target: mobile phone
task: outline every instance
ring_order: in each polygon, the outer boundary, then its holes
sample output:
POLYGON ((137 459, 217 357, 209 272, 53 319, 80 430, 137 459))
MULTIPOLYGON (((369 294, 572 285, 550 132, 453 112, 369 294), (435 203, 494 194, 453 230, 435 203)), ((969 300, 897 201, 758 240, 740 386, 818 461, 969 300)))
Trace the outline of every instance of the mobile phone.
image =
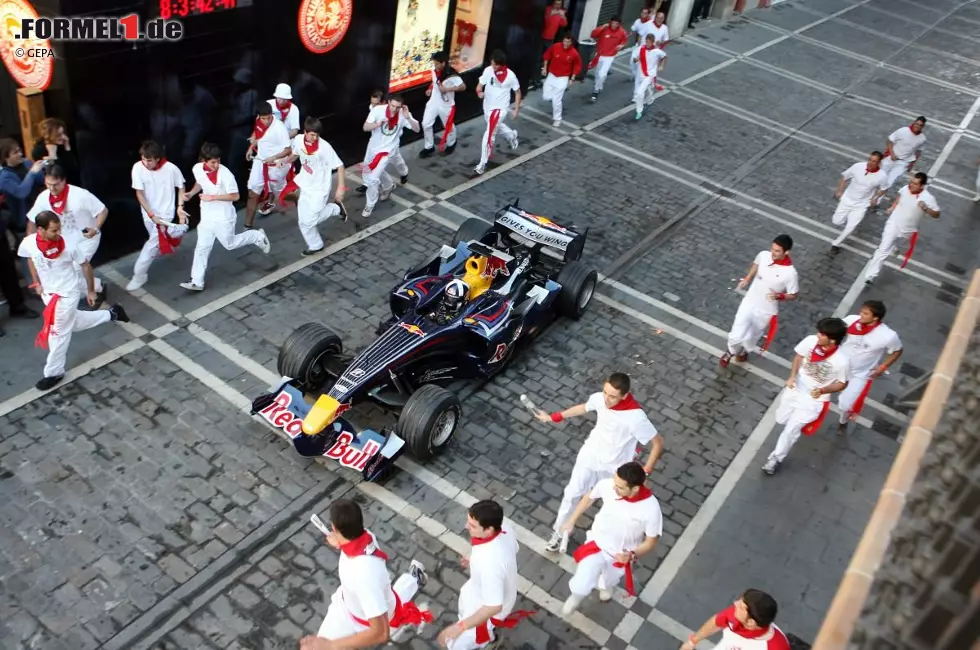
POLYGON ((331 530, 324 524, 317 514, 311 514, 310 520, 313 525, 325 535, 328 536, 331 534, 331 530))

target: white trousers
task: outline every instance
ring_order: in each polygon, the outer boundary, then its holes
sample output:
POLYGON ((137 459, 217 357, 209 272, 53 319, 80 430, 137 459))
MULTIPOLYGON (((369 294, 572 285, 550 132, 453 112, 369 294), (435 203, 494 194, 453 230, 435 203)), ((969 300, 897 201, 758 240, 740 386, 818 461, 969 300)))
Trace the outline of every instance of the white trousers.
POLYGON ((598 482, 604 479, 612 478, 615 473, 615 469, 603 469, 594 467, 589 458, 583 455, 584 449, 579 452, 567 484, 564 490, 562 500, 558 510, 554 530, 559 531, 571 513, 583 497, 593 489, 598 482))
POLYGON ((308 249, 313 251, 321 249, 325 245, 317 228, 320 223, 340 214, 340 207, 335 203, 329 202, 330 195, 301 189, 297 205, 298 215, 298 226, 308 249))
MULTIPOLYGON (((263 169, 265 166, 264 162, 257 159, 253 159, 247 183, 247 189, 252 192, 261 196, 265 186, 263 169)), ((288 172, 288 167, 269 166, 269 189, 271 195, 277 195, 285 187, 285 179, 288 172)))
MULTIPOLYGON (((425 107, 421 126, 423 131, 424 145, 424 149, 432 149, 435 145, 434 133, 433 129, 437 119, 442 121, 444 128, 454 107, 443 103, 430 100, 425 107)), ((454 124, 447 138, 446 145, 449 147, 455 145, 457 137, 457 130, 454 124)))
MULTIPOLYGON (((81 252, 84 257, 84 261, 91 262, 97 251, 101 240, 101 232, 91 238, 87 238, 79 231, 71 231, 65 235, 66 242, 75 246, 77 250, 81 252)), ((86 296, 88 291, 86 279, 80 267, 77 268, 78 288, 81 296, 86 296)), ((96 276, 94 283, 95 291, 99 294, 103 289, 103 282, 96 276)))
POLYGON ((507 109, 499 109, 487 110, 485 107, 484 114, 487 125, 482 141, 480 166, 485 166, 491 157, 495 144, 496 137, 499 133, 508 143, 512 144, 516 141, 517 133, 504 122, 507 114, 507 109))
POLYGON ((614 56, 601 56, 598 60, 595 70, 594 93, 597 94, 603 90, 605 81, 614 62, 616 57, 614 56))
POLYGON ((634 92, 633 99, 635 106, 636 112, 642 114, 645 105, 652 105, 654 100, 654 89, 656 81, 656 76, 645 76, 641 74, 637 74, 634 83, 634 92))
MULTIPOLYGON (((316 636, 330 640, 338 640, 364 631, 368 628, 355 621, 343 600, 342 589, 338 588, 332 596, 328 611, 319 628, 316 636)), ((393 591, 397 594, 402 603, 410 602, 416 594, 418 589, 417 581, 410 574, 402 574, 392 586, 393 591)))
MULTIPOLYGON (((78 304, 81 296, 76 293, 60 296, 55 309, 53 324, 48 339, 48 354, 43 373, 45 377, 56 377, 65 374, 66 360, 70 342, 74 332, 86 330, 112 320, 109 310, 85 311, 78 311, 78 304)), ((49 304, 53 296, 49 294, 43 294, 42 299, 45 305, 49 304)))
POLYGON ((840 201, 832 217, 832 224, 839 226, 845 226, 839 235, 832 243, 833 246, 839 246, 858 226, 864 218, 869 205, 866 203, 857 204, 847 203, 840 201))
POLYGON ((901 176, 907 173, 907 169, 910 161, 898 161, 892 160, 890 156, 886 156, 881 163, 881 167, 886 173, 887 188, 891 188, 901 176))
POLYGON ((761 311, 750 301, 743 299, 739 306, 731 329, 728 335, 728 352, 734 356, 743 352, 755 352, 759 350, 758 343, 760 337, 766 332, 772 317, 768 312, 761 311))
POLYGON ((249 230, 235 235, 236 221, 231 219, 212 220, 208 219, 202 219, 197 229, 197 238, 191 270, 191 282, 203 288, 210 254, 216 239, 226 250, 233 250, 248 245, 258 245, 262 240, 262 233, 257 230, 249 230))
POLYGON ((589 595, 594 588, 605 589, 611 589, 616 586, 625 574, 625 567, 618 568, 613 566, 615 559, 612 555, 600 550, 600 552, 590 555, 577 564, 575 572, 569 583, 570 592, 574 595, 584 597, 589 595))
POLYGON ((817 418, 823 407, 823 402, 815 399, 798 388, 791 390, 786 387, 778 398, 780 401, 776 411, 776 423, 785 425, 769 458, 782 462, 786 457, 801 435, 803 427, 817 418))
MULTIPOLYGON (((463 620, 472 615, 483 606, 481 595, 474 586, 472 580, 468 580, 461 589, 458 599, 458 619, 463 620)), ((476 628, 469 628, 458 637, 447 645, 447 650, 477 650, 487 645, 491 642, 478 643, 476 639, 476 628)), ((491 621, 486 622, 491 641, 495 638, 494 631, 495 627, 491 621)))
POLYGON ((853 377, 843 391, 837 393, 838 405, 841 410, 839 421, 842 424, 848 421, 849 412, 852 408, 860 395, 871 380, 867 377, 853 377))
MULTIPOLYGON (((152 261, 161 254, 157 226, 153 221, 143 216, 143 222, 148 234, 148 238, 141 251, 134 266, 133 279, 140 282, 145 283, 152 261)), ((173 224, 166 229, 171 237, 183 237, 189 226, 178 224, 173 224)), ((168 222, 172 221, 172 217, 162 217, 160 219, 168 222)))
POLYGON ((557 77, 549 72, 543 84, 542 91, 542 99, 546 101, 551 101, 552 105, 552 112, 553 120, 562 120, 563 98, 570 81, 569 77, 557 77))
MULTIPOLYGON (((393 189, 395 185, 394 181, 386 171, 390 164, 400 177, 409 174, 408 167, 401 154, 399 148, 394 151, 380 159, 374 170, 365 168, 363 179, 366 186, 366 208, 373 208, 377 203, 381 192, 387 192, 393 189)), ((373 159, 375 154, 370 152, 367 157, 369 164, 373 159)))
POLYGON ((914 233, 900 233, 898 227, 889 220, 885 225, 880 243, 867 267, 866 280, 875 280, 880 273, 882 266, 887 259, 894 251, 900 240, 911 236, 914 233))

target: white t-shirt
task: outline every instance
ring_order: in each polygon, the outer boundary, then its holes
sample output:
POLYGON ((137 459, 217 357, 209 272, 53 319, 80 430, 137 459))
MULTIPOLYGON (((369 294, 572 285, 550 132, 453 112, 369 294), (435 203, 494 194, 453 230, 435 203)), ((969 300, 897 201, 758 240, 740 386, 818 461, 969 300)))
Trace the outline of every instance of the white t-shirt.
POLYGON ((754 261, 758 268, 756 275, 743 300, 750 301, 756 311, 770 315, 778 314, 779 301, 769 300, 767 295, 771 292, 776 293, 795 294, 799 292, 798 275, 794 265, 782 265, 773 263, 771 251, 762 251, 756 257, 754 261))
POLYGON ((880 190, 888 189, 887 173, 880 167, 877 172, 867 173, 867 163, 856 163, 843 172, 842 177, 847 179, 849 183, 840 200, 843 205, 868 206, 874 194, 880 190))
POLYGON ((479 84, 483 85, 484 93, 483 106, 485 111, 500 110, 505 110, 511 105, 511 92, 520 92, 520 84, 513 70, 508 69, 504 81, 500 83, 495 74, 492 66, 488 66, 479 77, 479 84))
MULTIPOLYGON (((633 58, 639 59, 640 57, 644 57, 646 61, 646 76, 651 78, 656 79, 658 72, 658 64, 666 57, 666 53, 662 49, 658 48, 647 49, 644 44, 635 48, 633 58)), ((639 74, 643 73, 642 63, 638 61, 637 65, 639 74)))
POLYGON ((271 99, 267 101, 273 107, 273 114, 276 121, 283 124, 286 128, 287 134, 294 130, 300 131, 300 115, 298 107, 294 104, 292 104, 284 120, 281 112, 278 108, 275 99, 271 99))
POLYGON ((613 471, 623 464, 633 459, 637 442, 645 446, 659 433, 640 407, 623 410, 611 409, 606 406, 601 391, 591 395, 585 405, 586 411, 597 413, 596 424, 580 450, 580 457, 587 460, 593 467, 604 470, 613 471))
MULTIPOLYGON (((386 614, 390 617, 394 616, 396 603, 385 561, 373 555, 360 555, 350 558, 341 551, 338 563, 338 572, 340 580, 340 586, 338 590, 342 595, 344 605, 351 614, 363 620, 369 620, 386 614)), ((377 546, 377 539, 364 550, 370 554, 377 546)))
POLYGON ((263 161, 282 152, 284 150, 290 147, 291 143, 287 127, 281 122, 277 120, 273 120, 266 132, 257 142, 257 152, 256 160, 263 161))
MULTIPOLYGON (((846 355, 849 361, 852 379, 867 378, 871 372, 879 363, 885 354, 891 354, 903 348, 902 343, 897 333, 887 325, 880 322, 875 328, 868 333, 862 335, 848 334, 840 348, 846 355)), ((859 315, 851 315, 843 319, 849 327, 859 319, 859 315)))
POLYGON ((632 25, 631 30, 634 33, 638 34, 638 44, 642 44, 648 34, 654 34, 656 39, 655 29, 657 29, 653 19, 652 18, 645 22, 644 22, 637 18, 632 25))
POLYGON ((75 295, 79 291, 78 276, 78 267, 85 262, 85 255, 70 241, 66 240, 66 247, 56 259, 49 259, 43 255, 37 245, 37 234, 26 236, 22 241, 18 249, 18 256, 30 259, 35 266, 41 286, 43 292, 50 295, 55 294, 65 297, 75 295))
MULTIPOLYGON (((442 93, 439 89, 438 73, 434 69, 431 71, 432 81, 432 91, 428 102, 444 106, 455 106, 455 93, 442 93)), ((460 88, 463 84, 462 79, 457 75, 451 75, 442 82, 443 87, 454 89, 460 88)))
POLYGON ((614 479, 610 478, 599 481, 592 490, 590 499, 602 499, 602 504, 587 535, 588 541, 594 541, 601 550, 612 555, 622 552, 635 550, 648 537, 658 537, 662 536, 663 522, 661 507, 655 496, 651 495, 644 499, 634 502, 626 501, 615 492, 614 479))
POLYGON ((657 43, 663 43, 669 40, 669 33, 668 28, 666 23, 665 23, 658 27, 656 25, 648 32, 653 34, 655 38, 657 43))
POLYGON ((519 547, 512 525, 505 520, 501 527, 501 533, 489 542, 473 545, 469 559, 470 575, 469 581, 463 587, 474 601, 480 602, 482 606, 501 606, 502 610, 494 617, 501 621, 512 612, 516 603, 517 593, 517 555, 519 547))
MULTIPOLYGON (((58 215, 61 221, 63 235, 67 238, 74 237, 86 228, 97 228, 97 215, 107 207, 88 190, 74 185, 65 185, 68 192, 67 204, 63 213, 58 215)), ((50 191, 45 189, 39 195, 27 216, 30 221, 34 222, 37 215, 44 211, 53 211, 50 201, 50 191)))
POLYGON ((381 152, 387 152, 391 154, 399 148, 402 134, 406 127, 411 128, 411 124, 400 108, 397 121, 394 128, 389 128, 387 120, 389 108, 388 104, 381 104, 370 111, 367 122, 385 122, 381 126, 372 130, 368 145, 368 151, 374 154, 381 152))
MULTIPOLYGON (((802 340, 794 349, 795 353, 802 356, 803 360, 798 373, 796 390, 808 394, 814 389, 823 388, 837 382, 849 382, 850 372, 849 360, 840 346, 829 358, 814 363, 811 359, 811 354, 817 345, 817 335, 810 335, 802 340)), ((817 400, 823 402, 830 400, 830 395, 824 394, 817 400)))
MULTIPOLYGON (((185 179, 177 166, 169 161, 151 171, 141 161, 134 164, 131 173, 133 189, 142 191, 147 202, 156 217, 168 221, 173 220, 176 212, 176 188, 184 189, 185 179)), ((146 212, 141 205, 141 210, 144 217, 149 218, 146 212)))
POLYGON ((328 142, 320 138, 316 151, 311 154, 307 153, 303 133, 296 135, 292 142, 292 152, 300 158, 301 170, 295 179, 296 184, 302 191, 329 194, 332 186, 332 172, 344 164, 328 142))
MULTIPOLYGON (((223 165, 219 165, 217 183, 213 183, 207 176, 203 162, 198 162, 192 169, 192 174, 195 182, 201 186, 201 195, 210 195, 233 194, 239 193, 238 186, 234 176, 230 170, 223 165)), ((201 219, 222 220, 230 220, 235 221, 238 216, 233 201, 208 201, 200 200, 200 213, 201 219)))
POLYGON ((895 131, 890 135, 888 139, 892 143, 891 148, 892 152, 898 161, 907 163, 913 160, 917 152, 922 150, 926 141, 926 137, 923 132, 917 135, 912 132, 910 127, 906 126, 895 131))
POLYGON ((898 192, 898 203, 887 222, 893 224, 897 227, 899 235, 905 236, 918 231, 921 218, 925 214, 918 204, 921 200, 930 210, 939 210, 938 204, 934 196, 925 188, 916 196, 912 195, 907 185, 898 192))

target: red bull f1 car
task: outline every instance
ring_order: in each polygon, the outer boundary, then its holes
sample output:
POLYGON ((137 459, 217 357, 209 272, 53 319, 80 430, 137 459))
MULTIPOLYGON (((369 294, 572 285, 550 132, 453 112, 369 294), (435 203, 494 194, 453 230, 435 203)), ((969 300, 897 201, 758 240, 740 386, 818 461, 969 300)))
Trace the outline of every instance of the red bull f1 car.
POLYGON ((423 461, 442 451, 452 440, 461 418, 460 390, 490 379, 506 367, 517 351, 558 317, 580 318, 588 307, 597 284, 597 273, 580 262, 587 234, 523 210, 516 203, 499 210, 492 224, 473 217, 460 225, 450 246, 445 245, 433 257, 408 271, 389 295, 391 316, 378 325, 377 339, 355 356, 345 355, 341 337, 319 323, 306 323, 295 330, 281 346, 277 363, 282 383, 253 402, 251 411, 290 436, 297 452, 305 457, 328 456, 374 480, 387 472, 406 449, 423 461), (390 430, 357 429, 342 415, 364 401, 378 404, 398 418, 390 430))

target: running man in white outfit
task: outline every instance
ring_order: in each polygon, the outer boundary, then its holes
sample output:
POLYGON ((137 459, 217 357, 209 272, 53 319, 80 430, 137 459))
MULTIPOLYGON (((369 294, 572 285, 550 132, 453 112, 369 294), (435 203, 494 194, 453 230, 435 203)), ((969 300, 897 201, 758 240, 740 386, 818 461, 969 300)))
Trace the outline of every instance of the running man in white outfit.
POLYGON ((378 201, 388 200, 396 185, 387 171, 390 164, 399 176, 403 186, 408 180, 409 169, 400 152, 400 142, 403 131, 407 127, 416 133, 421 130, 420 124, 412 115, 400 94, 389 96, 388 102, 373 108, 363 126, 363 130, 371 134, 366 152, 363 178, 367 187, 365 207, 362 212, 363 217, 370 217, 378 201))
POLYGON ((324 535, 327 544, 340 551, 338 570, 340 585, 332 596, 327 613, 315 636, 305 636, 300 643, 301 650, 323 650, 373 648, 392 640, 402 640, 405 631, 417 630, 435 619, 428 610, 421 610, 412 601, 419 589, 425 585, 427 578, 422 565, 413 559, 410 565, 410 573, 401 575, 392 586, 386 565, 387 555, 380 549, 377 537, 364 527, 363 515, 359 506, 351 500, 341 499, 331 504, 329 530, 317 518, 314 522, 324 535))
MULTIPOLYGON (((921 116, 908 126, 900 128, 889 135, 882 167, 887 175, 887 189, 892 188, 901 176, 912 171, 921 154, 926 142, 926 137, 923 132, 926 122, 926 118, 921 116)), ((879 198, 879 204, 884 197, 879 198)))
POLYGON ((433 67, 431 72, 432 80, 425 94, 429 97, 423 115, 422 126, 424 141, 424 149, 419 153, 419 158, 427 158, 435 153, 435 142, 433 129, 437 119, 443 122, 444 130, 438 149, 445 155, 450 155, 455 149, 457 141, 457 130, 455 126, 455 95, 466 90, 466 86, 459 74, 448 64, 448 56, 443 52, 437 52, 432 55, 433 67))
POLYGON ((643 44, 638 46, 634 51, 633 60, 637 62, 638 68, 634 83, 635 120, 641 120, 645 105, 652 105, 654 101, 654 90, 658 73, 663 70, 667 56, 665 52, 659 48, 652 34, 648 34, 643 44))
POLYGON ((173 253, 188 230, 187 219, 177 214, 178 207, 175 202, 185 189, 185 179, 177 166, 165 159, 162 147, 154 141, 145 141, 140 148, 141 161, 134 164, 131 173, 132 187, 135 191, 137 200, 140 205, 148 238, 141 251, 134 266, 132 279, 126 287, 127 292, 138 290, 146 283, 151 263, 156 257, 173 253))
POLYGON ((570 616, 594 589, 598 588, 600 602, 612 600, 612 590, 625 575, 626 591, 632 596, 636 596, 632 566, 637 559, 653 551, 663 531, 662 511, 658 501, 644 484, 647 473, 639 463, 631 461, 618 467, 614 476, 599 481, 580 502, 564 526, 564 533, 571 535, 576 522, 597 500, 602 499, 602 505, 586 535, 586 542, 572 553, 578 567, 569 582, 570 595, 562 607, 562 616, 570 616))
POLYGON ((35 341, 37 347, 49 349, 42 379, 34 387, 43 391, 51 389, 63 379, 69 345, 74 332, 86 330, 109 321, 130 322, 121 305, 113 305, 109 310, 79 311, 78 304, 83 295, 91 308, 96 306, 96 295, 93 270, 85 254, 78 245, 77 237, 71 242, 62 237, 62 221, 53 211, 43 210, 35 216, 36 231, 22 240, 17 255, 28 259, 28 267, 33 281, 32 287, 45 303, 43 326, 35 341), (77 278, 80 272, 86 280, 84 294, 80 291, 77 278))
POLYGON ((221 151, 215 143, 206 143, 201 147, 200 162, 193 166, 192 172, 195 182, 194 187, 183 195, 182 204, 200 193, 200 222, 197 228, 197 238, 192 265, 190 281, 179 284, 183 288, 190 291, 203 291, 209 256, 216 240, 227 250, 232 250, 248 245, 254 245, 268 255, 271 245, 263 229, 249 230, 235 235, 237 212, 234 204, 240 197, 237 183, 231 171, 220 163, 221 151))
POLYGON ((480 162, 474 169, 475 174, 482 175, 493 153, 497 132, 508 142, 512 150, 516 150, 519 145, 518 132, 505 124, 504 119, 511 102, 511 93, 514 92, 514 107, 511 113, 511 119, 516 120, 519 114, 522 97, 519 80, 514 72, 507 67, 507 56, 500 50, 495 50, 491 56, 491 65, 486 68, 480 76, 476 90, 477 96, 483 100, 484 115, 487 122, 487 128, 483 136, 480 162))
POLYGON ((842 352, 846 355, 850 363, 851 377, 846 389, 838 394, 838 402, 841 412, 839 423, 839 433, 845 433, 848 422, 858 418, 874 380, 881 376, 901 357, 903 350, 902 343, 897 333, 882 321, 886 313, 885 304, 876 300, 869 300, 863 304, 858 315, 851 315, 844 318, 847 327, 847 337, 841 347, 842 352))
POLYGON ((768 594, 756 589, 748 589, 729 607, 709 619, 681 646, 679 650, 696 650, 698 644, 719 632, 722 632, 721 642, 715 646, 715 650, 792 650, 786 635, 774 623, 778 610, 777 602, 768 594))
POLYGON ((276 161, 289 152, 290 146, 290 139, 287 128, 282 122, 274 118, 272 105, 268 103, 259 104, 249 147, 246 153, 246 161, 251 162, 250 174, 247 182, 248 198, 246 206, 245 226, 248 230, 253 227, 255 215, 261 201, 262 205, 260 212, 264 215, 271 213, 275 206, 277 196, 285 186, 287 170, 277 165, 276 161))
MULTIPOLYGON (((650 31, 654 36, 658 47, 662 49, 665 47, 670 39, 668 26, 665 24, 666 14, 662 11, 657 11, 654 20, 654 26, 650 31)), ((664 89, 661 85, 654 83, 654 91, 660 91, 664 89)))
POLYGON ((619 17, 615 16, 606 24, 596 27, 591 33, 591 38, 596 41, 596 52, 588 67, 595 68, 594 90, 591 96, 591 101, 596 102, 604 87, 605 82, 616 56, 626 45, 628 41, 628 36, 621 24, 619 17))
POLYGON ((832 224, 844 227, 840 234, 832 243, 830 254, 837 255, 844 240, 854 231, 863 220, 868 209, 874 207, 889 187, 886 172, 881 168, 882 152, 875 151, 870 154, 867 163, 855 163, 843 172, 834 196, 840 202, 832 217, 832 224))
MULTIPOLYGON (((35 230, 35 217, 43 211, 52 211, 59 217, 61 225, 61 234, 72 248, 77 248, 86 262, 91 262, 97 251, 101 240, 101 230, 107 218, 108 210, 104 203, 87 190, 67 183, 65 170, 59 164, 55 163, 45 168, 45 181, 46 189, 39 194, 34 205, 27 215, 28 220, 26 234, 31 235, 35 230)), ((96 307, 106 300, 106 288, 102 280, 96 276, 94 285, 97 296, 95 305, 89 305, 89 309, 96 307)), ((76 276, 79 296, 84 296, 87 291, 87 281, 79 266, 76 276)))
POLYGON ((566 551, 569 536, 564 533, 564 524, 577 503, 600 481, 611 477, 622 464, 633 459, 637 452, 637 446, 651 444, 651 452, 643 468, 649 475, 663 451, 663 442, 657 431, 631 393, 629 376, 624 373, 614 372, 606 379, 601 392, 592 394, 586 402, 549 415, 542 412, 535 415, 539 421, 558 423, 567 418, 580 416, 590 412, 596 412, 596 424, 583 444, 577 456, 557 514, 552 535, 546 547, 549 552, 566 551))
POLYGON ((784 425, 776 445, 761 470, 769 475, 774 474, 802 434, 811 435, 818 431, 830 407, 830 395, 844 391, 850 380, 850 367, 848 359, 840 350, 840 346, 847 334, 847 325, 840 318, 825 318, 817 323, 817 334, 806 337, 795 348, 795 356, 789 378, 783 391, 776 398, 780 400, 776 412, 776 423, 784 425))
MULTIPOLYGON (((631 34, 636 34, 636 40, 634 44, 634 48, 643 46, 646 41, 647 36, 653 34, 656 41, 656 36, 655 32, 656 26, 649 7, 644 7, 640 13, 640 17, 634 21, 631 27, 631 34)), ((638 63, 635 58, 631 60, 631 68, 635 79, 638 74, 638 63)))
POLYGON ((553 45, 544 53, 543 60, 542 74, 545 78, 542 89, 542 99, 552 103, 553 121, 553 127, 558 128, 561 124, 563 112, 563 100, 565 92, 575 81, 577 76, 581 73, 582 63, 580 55, 574 45, 574 41, 571 34, 566 33, 563 37, 561 42, 553 45))
POLYGON ((276 163, 282 167, 291 167, 296 160, 300 161, 300 174, 282 191, 295 200, 297 190, 299 195, 297 203, 298 225, 306 246, 301 255, 308 256, 323 251, 324 243, 318 229, 319 224, 335 216, 340 216, 343 221, 347 221, 348 217, 343 201, 347 188, 345 167, 331 145, 320 137, 322 125, 318 118, 308 117, 304 123, 304 132, 293 139, 291 146, 284 154, 284 159, 276 163), (333 173, 337 174, 338 187, 331 197, 333 173))
POLYGON ((873 255, 866 272, 866 283, 870 284, 877 279, 885 260, 896 248, 900 240, 908 242, 901 267, 905 267, 913 254, 919 233, 919 224, 924 214, 934 219, 939 219, 941 212, 936 199, 926 187, 928 180, 927 174, 918 171, 908 185, 902 188, 887 213, 889 217, 883 230, 881 242, 873 255))
POLYGON ((749 353, 759 351, 758 341, 765 331, 765 339, 760 351, 767 351, 777 331, 779 302, 797 300, 799 291, 799 281, 798 274, 789 255, 794 242, 789 235, 781 234, 774 238, 769 250, 760 252, 754 260, 746 275, 738 282, 737 291, 748 289, 740 304, 728 337, 727 349, 718 362, 721 367, 728 367, 733 355, 738 362, 747 362, 749 353))
POLYGON ((487 646, 496 639, 496 628, 513 629, 521 620, 537 612, 516 609, 518 568, 517 563, 518 543, 512 526, 504 520, 502 507, 492 499, 475 502, 468 510, 466 527, 471 536, 472 549, 469 556, 461 559, 462 566, 469 569, 470 577, 462 587, 458 599, 459 621, 443 630, 437 638, 437 644, 450 650, 475 650, 487 646))

